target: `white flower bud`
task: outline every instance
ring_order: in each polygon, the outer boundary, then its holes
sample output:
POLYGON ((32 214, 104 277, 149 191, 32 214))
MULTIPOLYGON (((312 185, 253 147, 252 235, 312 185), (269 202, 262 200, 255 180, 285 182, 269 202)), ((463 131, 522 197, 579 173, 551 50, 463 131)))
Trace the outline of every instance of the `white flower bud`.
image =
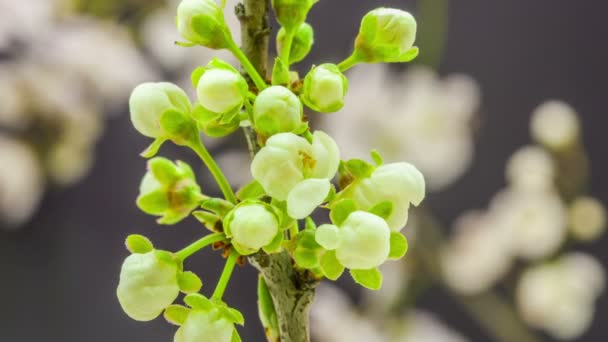
POLYGON ((212 62, 203 73, 197 83, 197 94, 199 102, 205 109, 215 113, 219 113, 224 114, 234 112, 242 107, 248 92, 248 86, 246 81, 239 72, 230 65, 221 61, 217 60, 212 62))
POLYGON ((343 198, 350 198, 354 200, 360 210, 369 210, 381 202, 390 201, 393 205, 393 210, 387 221, 392 231, 400 231, 407 224, 409 206, 411 203, 418 206, 425 196, 425 183, 423 175, 412 165, 404 162, 398 163, 391 163, 380 166, 372 173, 370 177, 359 179, 354 182, 346 188, 342 194, 343 198))
POLYGON ((271 86, 262 91, 257 97, 254 103, 253 110, 254 126, 257 132, 263 136, 268 137, 281 132, 292 132, 298 128, 302 122, 302 105, 297 96, 288 89, 282 86, 271 86))
POLYGON ((592 241, 600 237, 606 228, 606 211, 602 203, 595 198, 587 197, 578 197, 572 204, 569 210, 569 228, 572 235, 577 239, 583 241, 592 241))
POLYGON ((376 62, 396 62, 401 60, 413 46, 416 37, 417 25, 415 18, 409 13, 398 9, 386 8, 378 8, 366 14, 362 20, 359 34, 355 43, 355 53, 358 59, 362 61, 371 63, 376 62))
POLYGON ((231 238, 231 242, 239 252, 244 255, 255 253, 261 248, 269 245, 279 232, 279 219, 273 209, 266 203, 254 201, 246 201, 235 207, 226 217, 224 223, 227 236, 231 238))
POLYGON ((339 228, 340 243, 336 250, 336 257, 341 264, 350 269, 358 269, 367 270, 379 266, 387 260, 390 250, 390 230, 386 222, 381 218, 373 214, 362 211, 355 211, 349 215, 339 228))
POLYGON ((130 116, 132 122, 137 131, 148 137, 155 138, 161 137, 165 134, 160 126, 160 118, 167 110, 174 110, 183 113, 189 112, 190 108, 190 100, 184 91, 174 84, 165 82, 157 83, 145 83, 141 84, 134 89, 129 100, 130 116))
POLYGON ((307 106, 318 112, 335 112, 341 109, 344 105, 344 101, 348 88, 348 81, 337 66, 333 64, 323 64, 313 68, 306 76, 304 80, 302 99, 307 106))
POLYGON ((554 100, 546 102, 538 107, 533 113, 531 121, 531 132, 534 139, 541 144, 549 148, 557 150, 574 145, 579 137, 580 131, 580 124, 576 112, 571 106, 566 103, 561 101, 554 100))
POLYGON ((152 320, 161 314, 161 312, 175 300, 180 291, 178 283, 178 265, 162 258, 159 258, 157 250, 144 254, 133 254, 126 258, 122 266, 119 284, 117 290, 117 296, 124 311, 133 319, 139 321, 148 321, 152 320))
POLYGON ((506 171, 506 177, 511 186, 521 189, 528 190, 548 190, 552 189, 554 185, 555 169, 554 163, 552 158, 543 148, 536 146, 526 146, 521 148, 513 154, 507 162, 506 171))
POLYGON ((202 341, 225 342, 231 342, 235 329, 233 324, 218 314, 217 309, 208 312, 199 310, 194 310, 189 313, 183 325, 177 331, 174 338, 174 342, 198 342, 202 341))
POLYGON ((191 42, 214 49, 218 49, 227 48, 229 43, 232 39, 229 29, 226 24, 222 9, 216 4, 215 0, 182 0, 177 10, 177 27, 180 34, 183 38, 191 42))

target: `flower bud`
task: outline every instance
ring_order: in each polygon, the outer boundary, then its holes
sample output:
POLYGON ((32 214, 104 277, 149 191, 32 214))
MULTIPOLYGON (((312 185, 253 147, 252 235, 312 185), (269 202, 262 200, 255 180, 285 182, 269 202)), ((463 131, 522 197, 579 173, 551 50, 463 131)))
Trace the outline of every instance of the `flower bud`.
POLYGON ((117 296, 124 311, 133 319, 139 321, 150 321, 157 317, 167 307, 175 300, 179 293, 178 276, 179 269, 177 263, 173 262, 169 259, 161 256, 162 251, 152 251, 145 254, 133 254, 126 258, 122 266, 119 284, 117 290, 117 296))
POLYGON ((293 218, 300 219, 306 217, 319 205, 325 200, 331 188, 330 181, 337 171, 340 159, 338 147, 333 139, 321 131, 316 131, 313 135, 312 144, 305 139, 292 133, 282 133, 272 136, 254 158, 251 167, 252 175, 262 186, 267 194, 280 201, 287 201, 288 214, 293 218))
POLYGON ((140 194, 137 200, 137 204, 140 209, 148 214, 160 216, 162 217, 157 221, 162 224, 174 224, 180 221, 199 205, 203 197, 192 170, 186 163, 179 161, 175 164, 165 158, 157 157, 149 160, 148 165, 148 171, 144 177, 140 186, 140 194))
POLYGON ((366 14, 362 20, 359 34, 356 39, 355 44, 355 54, 357 59, 362 62, 372 63, 379 62, 400 62, 410 60, 414 42, 416 37, 417 24, 415 18, 409 13, 398 9, 386 8, 378 8, 366 14))
POLYGON ((182 37, 190 42, 214 49, 220 49, 227 48, 232 40, 231 34, 224 18, 223 9, 216 4, 215 0, 182 0, 177 9, 177 27, 179 32, 182 37))
POLYGON ((202 69, 202 73, 199 78, 196 86, 198 99, 201 106, 207 110, 215 113, 226 114, 234 112, 242 107, 248 92, 248 86, 246 81, 236 69, 228 63, 215 59, 207 67, 202 69))
POLYGON ((272 207, 265 203, 257 201, 245 201, 238 205, 225 217, 224 226, 226 235, 232 239, 231 242, 240 254, 245 255, 253 254, 261 248, 269 245, 280 232, 279 228, 279 218, 272 207))
MULTIPOLYGON (((309 53, 314 42, 314 31, 311 25, 307 23, 302 23, 298 28, 293 38, 292 44, 289 56, 289 64, 297 63, 305 58, 309 53)), ((277 53, 280 54, 287 32, 283 26, 279 31, 276 38, 277 53)))
POLYGON ((350 269, 355 269, 366 270, 374 268, 385 262, 388 258, 390 250, 390 229, 385 221, 380 217, 370 213, 362 211, 356 211, 349 214, 345 221, 338 227, 331 225, 323 225, 318 228, 316 239, 318 243, 328 250, 336 249, 336 258, 342 265, 350 269))
POLYGON ((359 209, 365 210, 369 210, 379 203, 387 201, 392 203, 392 211, 386 219, 388 224, 392 231, 400 231, 407 224, 409 206, 411 203, 418 206, 425 196, 425 183, 423 175, 413 165, 404 162, 381 165, 374 170, 369 177, 359 178, 352 182, 339 196, 340 199, 345 198, 351 199, 355 202, 359 209))
POLYGON ((213 310, 209 312, 198 310, 192 310, 188 315, 184 323, 178 330, 175 335, 174 342, 196 342, 203 341, 226 342, 231 342, 234 331, 235 331, 234 324, 230 322, 218 314, 217 310, 213 310))
POLYGON ((145 83, 141 84, 134 89, 129 100, 130 116, 132 122, 137 131, 148 137, 155 138, 164 136, 165 134, 160 125, 160 118, 166 111, 171 110, 186 113, 190 111, 190 100, 184 91, 174 84, 165 82, 157 83, 145 83))
POLYGON ((265 137, 269 137, 275 134, 285 132, 292 132, 299 128, 302 123, 302 114, 303 110, 301 102, 295 94, 285 87, 281 86, 271 86, 262 91, 257 97, 254 103, 253 109, 254 127, 259 134, 265 137))
POLYGON ((305 22, 308 13, 312 7, 318 0, 272 0, 272 5, 278 22, 287 29, 297 29, 301 24, 305 22))
POLYGON ((571 106, 564 102, 556 100, 552 100, 540 105, 534 112, 531 119, 531 133, 535 141, 550 149, 559 151, 571 147, 576 144, 580 136, 580 123, 576 111, 571 106))
POLYGON ((342 108, 344 104, 344 99, 346 95, 348 87, 348 81, 337 66, 333 64, 323 64, 314 68, 305 76, 303 87, 302 101, 310 108, 318 112, 335 112, 342 108))

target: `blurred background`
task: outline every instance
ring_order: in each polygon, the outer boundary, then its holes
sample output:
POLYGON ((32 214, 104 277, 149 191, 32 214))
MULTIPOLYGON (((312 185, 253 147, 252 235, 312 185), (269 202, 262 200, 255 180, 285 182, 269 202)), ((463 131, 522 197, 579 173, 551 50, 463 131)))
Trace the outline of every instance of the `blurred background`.
MULTIPOLYGON (((405 261, 386 265, 384 290, 374 294, 361 290, 346 276, 334 287, 322 284, 311 316, 315 341, 604 341, 608 332, 602 322, 608 311, 608 299, 603 293, 608 256, 604 206, 608 199, 605 109, 608 47, 601 45, 608 33, 604 17, 608 4, 601 1, 540 0, 534 1, 430 0, 408 1, 321 0, 308 15, 316 35, 312 53, 295 67, 303 74, 314 64, 341 61, 349 52, 362 15, 381 4, 415 12, 419 25, 420 60, 407 66, 360 65, 351 70, 348 103, 341 112, 330 116, 313 115, 314 126, 334 135, 345 157, 365 157, 374 146, 390 161, 403 159, 418 166, 426 176, 430 192, 423 207, 415 209, 405 231, 412 247, 405 261)), ((174 27, 176 0, 0 0, 0 323, 0 341, 171 341, 175 329, 160 318, 150 323, 136 323, 123 313, 114 294, 122 261, 128 254, 122 241, 130 233, 146 234, 162 249, 177 250, 203 234, 203 228, 193 218, 171 227, 160 226, 134 206, 146 162, 138 155, 151 141, 137 133, 129 121, 127 101, 132 88, 142 81, 170 80, 191 91, 189 76, 194 67, 205 64, 218 53, 200 48, 181 49, 172 43, 179 38, 174 27)), ((241 330, 244 341, 263 341, 263 330, 257 320, 255 271, 250 267, 237 269, 224 299, 243 312, 248 322, 241 330)), ((235 186, 249 181, 246 145, 240 133, 226 139, 205 141, 235 186)), ((206 284, 214 284, 224 263, 218 256, 204 251, 188 261, 190 269, 198 273, 206 284)), ((219 193, 210 176, 189 151, 165 144, 160 155, 191 162, 206 193, 219 193)), ((231 10, 227 10, 231 27, 238 27, 231 10)), ((229 9, 237 2, 228 0, 229 9)))

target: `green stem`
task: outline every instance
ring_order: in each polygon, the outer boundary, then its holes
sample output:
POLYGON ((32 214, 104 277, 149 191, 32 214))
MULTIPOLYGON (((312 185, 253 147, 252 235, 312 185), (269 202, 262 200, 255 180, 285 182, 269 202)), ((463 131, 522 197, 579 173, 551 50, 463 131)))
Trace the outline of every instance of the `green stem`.
POLYGON ((237 250, 232 249, 226 263, 220 278, 214 292, 211 297, 213 299, 221 300, 222 297, 225 291, 230 279, 235 266, 237 260, 240 255, 235 251, 237 250))
POLYGON ((290 61, 290 54, 293 42, 296 32, 296 30, 287 30, 286 28, 286 33, 284 42, 280 52, 280 56, 284 63, 288 66, 291 64, 290 61))
POLYGON ((197 140, 196 142, 188 144, 188 145, 200 158, 207 167, 215 179, 219 186, 223 194, 227 200, 234 204, 237 204, 237 199, 228 181, 223 173, 213 158, 209 153, 200 140, 197 140))
POLYGON ((225 235, 222 233, 213 233, 202 238, 198 240, 186 247, 175 253, 174 253, 178 259, 182 261, 186 259, 193 254, 197 252, 203 248, 216 242, 221 241, 225 239, 225 235))
POLYGON ((244 69, 250 77, 256 86, 260 91, 266 88, 267 85, 263 78, 240 48, 233 42, 231 42, 229 48, 228 48, 232 53, 239 61, 244 69))
POLYGON ((360 62, 358 60, 353 54, 338 64, 338 66, 341 72, 344 72, 360 62))

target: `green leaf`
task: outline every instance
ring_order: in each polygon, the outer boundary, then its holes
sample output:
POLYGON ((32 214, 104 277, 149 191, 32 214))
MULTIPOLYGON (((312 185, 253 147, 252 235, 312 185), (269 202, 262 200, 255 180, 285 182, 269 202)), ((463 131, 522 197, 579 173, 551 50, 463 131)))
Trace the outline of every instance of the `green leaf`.
POLYGON ((184 302, 190 307, 195 309, 199 309, 207 311, 211 310, 216 307, 215 306, 211 301, 204 296, 198 293, 192 293, 194 294, 189 294, 184 298, 184 302))
POLYGON ((408 247, 408 242, 405 236, 398 232, 391 232, 390 239, 390 248, 389 259, 399 259, 403 257, 407 253, 408 247))
POLYGON ((159 224, 166 225, 172 225, 178 223, 189 215, 189 211, 176 211, 170 210, 166 212, 165 212, 163 216, 159 218, 156 222, 159 224))
POLYGON ((293 256, 296 263, 299 267, 309 269, 319 267, 320 263, 319 253, 315 250, 303 248, 296 248, 293 256))
POLYGON ((151 241, 147 237, 137 234, 133 234, 128 236, 125 242, 126 248, 132 253, 140 254, 144 254, 153 251, 154 247, 151 241))
POLYGON ((193 47, 199 44, 188 42, 175 41, 174 44, 179 46, 182 47, 193 47))
POLYGON ((196 104, 192 110, 190 114, 194 120, 204 125, 206 125, 212 122, 216 122, 221 119, 222 113, 216 113, 212 111, 205 109, 201 104, 196 104))
POLYGON ((168 159, 161 157, 156 157, 149 160, 148 163, 148 168, 156 180, 158 180, 161 184, 166 185, 170 185, 175 183, 180 180, 180 174, 177 169, 175 164, 168 159))
POLYGON ((383 158, 378 151, 374 149, 370 153, 372 159, 378 167, 384 164, 384 162, 383 158))
POLYGON ((198 85, 200 79, 205 72, 207 68, 201 67, 200 66, 193 70, 193 71, 191 74, 191 81, 194 89, 196 89, 198 85))
POLYGON ((316 228, 317 227, 316 224, 312 218, 310 216, 305 219, 305 228, 306 230, 310 230, 314 231, 316 228))
POLYGON ((199 292, 202 286, 202 282, 200 278, 194 273, 190 271, 186 271, 178 275, 178 284, 181 291, 187 294, 199 292))
POLYGON ((260 275, 258 279, 258 311, 260 318, 260 320, 266 332, 266 334, 269 340, 274 340, 278 341, 279 331, 277 316, 274 304, 268 288, 264 278, 260 275), (271 337, 276 337, 275 339, 271 339, 271 337))
POLYGON ((235 327, 232 337, 231 342, 242 342, 241 338, 238 332, 235 327))
POLYGON ((373 206, 369 211, 369 212, 378 216, 386 220, 389 218, 393 211, 394 206, 392 201, 383 201, 373 206))
POLYGON ((258 181, 254 180, 243 186, 240 190, 237 191, 236 195, 238 199, 242 200, 253 199, 257 199, 265 195, 265 192, 261 184, 258 181))
POLYGON ((150 158, 156 155, 161 147, 162 145, 167 139, 163 137, 164 138, 156 138, 145 150, 140 153, 140 157, 141 156, 145 158, 150 158))
POLYGON ((335 251, 326 251, 321 258, 320 266, 324 276, 331 280, 337 280, 342 274, 344 270, 344 266, 337 260, 336 256, 335 251))
POLYGON ((213 232, 222 232, 222 223, 220 217, 212 213, 205 211, 195 211, 191 214, 209 230, 213 232))
POLYGON ((274 65, 272 72, 272 85, 285 85, 289 84, 290 80, 290 75, 288 66, 286 65, 280 57, 276 57, 274 65))
POLYGON ((400 56, 399 56, 395 62, 409 62, 415 59, 419 54, 419 48, 414 46, 415 47, 413 47, 400 56))
POLYGON ((170 323, 178 326, 183 325, 187 318, 191 310, 185 306, 174 304, 172 304, 165 309, 164 314, 164 318, 170 323))
POLYGON ((265 252, 269 254, 276 253, 282 250, 282 243, 284 239, 284 232, 280 230, 278 232, 270 243, 262 248, 265 252))
POLYGON ((330 216, 331 220, 335 225, 340 226, 352 212, 356 211, 357 209, 356 203, 351 199, 344 199, 339 201, 333 205, 330 212, 330 216))
POLYGON ((200 138, 197 127, 194 121, 187 115, 178 111, 172 110, 167 110, 160 116, 160 125, 164 132, 166 132, 171 140, 178 145, 186 145, 189 143, 199 142, 200 138))
POLYGON ((201 203, 201 207, 206 210, 210 211, 216 214, 222 218, 226 216, 234 207, 232 203, 226 200, 219 198, 210 198, 205 200, 201 203))
POLYGON ((245 321, 244 317, 241 312, 233 308, 226 307, 224 311, 224 315, 230 322, 241 325, 244 325, 245 321))
POLYGON ((362 178, 369 177, 375 169, 372 165, 365 161, 360 159, 350 159, 343 164, 345 168, 350 174, 356 178, 362 178))
POLYGON ((382 273, 376 268, 366 270, 350 270, 350 273, 355 282, 361 285, 366 288, 373 290, 379 290, 382 285, 382 273))
POLYGON ((151 215, 160 215, 170 208, 170 204, 167 195, 164 190, 156 190, 146 194, 142 194, 137 198, 136 203, 138 207, 144 212, 151 215))

